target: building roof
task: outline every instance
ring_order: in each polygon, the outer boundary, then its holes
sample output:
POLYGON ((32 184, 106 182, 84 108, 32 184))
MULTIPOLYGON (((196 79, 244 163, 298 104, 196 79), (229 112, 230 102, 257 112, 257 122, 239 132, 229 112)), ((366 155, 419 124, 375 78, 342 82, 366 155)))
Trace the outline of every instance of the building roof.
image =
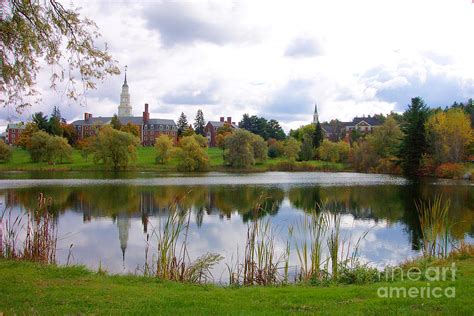
MULTIPOLYGON (((84 120, 77 120, 71 123, 73 125, 84 125, 105 124, 109 124, 113 117, 91 117, 87 122, 84 120)), ((126 124, 130 123, 136 125, 144 125, 143 117, 139 116, 130 116, 128 117, 118 117, 121 124, 126 124)), ((175 122, 170 119, 149 119, 147 124, 158 124, 176 126, 175 122)))
MULTIPOLYGON (((216 121, 208 121, 208 124, 210 124, 215 127, 220 128, 218 127, 222 127, 227 123, 228 125, 228 122, 224 121, 226 122, 216 121)), ((238 128, 238 126, 237 125, 232 123, 233 124, 229 124, 234 128, 238 128)))
POLYGON ((25 125, 22 123, 12 123, 7 125, 7 129, 25 129, 25 125))
POLYGON ((352 122, 354 126, 355 125, 356 125, 363 121, 364 121, 370 125, 375 126, 381 125, 381 122, 377 119, 374 117, 370 117, 370 116, 368 117, 355 117, 352 122))

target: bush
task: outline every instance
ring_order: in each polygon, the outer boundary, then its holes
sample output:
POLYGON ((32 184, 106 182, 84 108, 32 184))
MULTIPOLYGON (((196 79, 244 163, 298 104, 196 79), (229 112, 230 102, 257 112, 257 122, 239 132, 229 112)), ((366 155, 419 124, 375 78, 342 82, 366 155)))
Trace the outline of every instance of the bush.
POLYGON ((168 161, 171 155, 171 151, 173 146, 173 142, 171 138, 168 136, 163 134, 156 138, 155 145, 154 145, 156 152, 156 157, 155 159, 157 163, 163 164, 168 161))
POLYGON ((252 134, 251 147, 252 145, 254 160, 259 163, 263 162, 267 159, 267 155, 268 149, 267 144, 262 137, 258 135, 252 134))
MULTIPOLYGON (((178 171, 205 171, 207 168, 209 163, 209 159, 208 155, 206 151, 198 141, 196 135, 191 136, 186 136, 181 138, 180 143, 180 147, 177 152, 177 156, 179 160, 178 165, 178 171)), ((198 137, 203 137, 199 135, 198 137)))
POLYGON ((27 148, 30 154, 31 160, 34 162, 42 162, 47 161, 49 155, 47 149, 48 142, 51 137, 50 135, 43 131, 39 131, 32 134, 27 148))
POLYGON ((93 139, 93 143, 91 145, 91 151, 94 155, 94 161, 98 163, 102 163, 107 167, 109 167, 115 170, 126 169, 130 163, 132 161, 136 159, 136 150, 139 143, 139 139, 130 133, 116 130, 109 126, 105 126, 100 131, 98 135, 93 139))
POLYGON ((436 169, 435 173, 436 177, 445 178, 457 179, 462 177, 464 173, 464 165, 460 163, 445 163, 440 165, 436 168, 436 169))
POLYGON ((291 137, 285 142, 284 152, 284 156, 288 159, 289 162, 294 162, 298 156, 299 153, 301 149, 301 143, 296 140, 295 138, 291 137))
POLYGON ((12 153, 10 146, 9 146, 2 140, 0 140, 0 162, 6 162, 10 161, 12 153))
POLYGON ((71 160, 72 152, 72 148, 69 144, 66 138, 58 136, 50 136, 47 142, 46 149, 47 155, 46 160, 51 163, 52 162, 59 162, 57 163, 70 162, 71 160))

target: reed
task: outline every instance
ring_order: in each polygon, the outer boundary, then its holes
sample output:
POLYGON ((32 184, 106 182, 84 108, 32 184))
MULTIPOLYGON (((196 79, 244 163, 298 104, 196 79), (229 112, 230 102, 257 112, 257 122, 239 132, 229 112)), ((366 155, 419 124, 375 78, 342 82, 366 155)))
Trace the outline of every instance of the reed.
MULTIPOLYGON (((301 281, 307 281, 310 279, 320 279, 322 276, 322 271, 321 266, 323 262, 323 246, 329 222, 327 212, 319 212, 313 211, 309 215, 307 213, 297 227, 299 231, 303 236, 303 241, 294 243, 296 250, 300 266, 300 270, 297 278, 301 281)), ((323 210, 324 206, 322 207, 318 207, 319 210, 323 210)))
MULTIPOLYGON (((341 218, 338 214, 333 214, 333 218, 332 222, 333 226, 330 234, 327 240, 327 244, 331 261, 331 272, 333 280, 338 278, 338 266, 339 264, 338 257, 340 245, 340 228, 341 218)), ((343 245, 341 248, 344 249, 343 245)), ((342 253, 341 256, 342 258, 342 253)))
POLYGON ((447 258, 449 250, 448 248, 450 239, 449 234, 450 226, 448 216, 450 205, 450 200, 443 201, 442 195, 436 195, 434 199, 430 200, 426 203, 422 201, 415 203, 418 214, 422 235, 422 249, 424 257, 438 257, 447 258))
POLYGON ((2 226, 0 230, 1 247, 0 256, 5 258, 23 260, 27 260, 47 264, 56 263, 57 227, 56 222, 53 216, 49 213, 48 208, 52 204, 52 199, 46 197, 41 193, 38 198, 37 208, 22 215, 14 215, 11 209, 4 211, 0 219, 2 226), (24 238, 23 242, 19 241, 24 238))

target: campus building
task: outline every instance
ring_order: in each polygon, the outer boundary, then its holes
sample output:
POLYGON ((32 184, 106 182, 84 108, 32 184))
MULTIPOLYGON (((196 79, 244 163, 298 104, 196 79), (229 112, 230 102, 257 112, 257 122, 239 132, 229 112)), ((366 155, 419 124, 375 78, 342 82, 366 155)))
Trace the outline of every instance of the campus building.
POLYGON ((227 117, 227 120, 225 120, 225 117, 220 117, 220 121, 210 121, 206 124, 205 129, 205 133, 208 140, 209 147, 216 147, 217 145, 217 132, 218 128, 222 127, 226 124, 227 124, 232 128, 238 128, 234 121, 233 123, 231 117, 227 117))

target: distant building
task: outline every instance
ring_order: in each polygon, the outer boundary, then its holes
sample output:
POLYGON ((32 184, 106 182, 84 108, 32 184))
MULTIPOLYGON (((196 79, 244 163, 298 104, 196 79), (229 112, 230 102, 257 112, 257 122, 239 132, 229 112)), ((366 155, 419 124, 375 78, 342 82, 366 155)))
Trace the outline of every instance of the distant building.
POLYGON ((313 116, 313 124, 317 124, 319 121, 319 117, 317 108, 317 104, 315 102, 315 106, 313 116))
POLYGON ((5 138, 6 143, 11 145, 15 145, 19 139, 21 134, 24 130, 26 126, 22 123, 15 123, 13 124, 8 124, 7 127, 5 138))
POLYGON ((325 123, 321 124, 321 125, 326 137, 332 141, 338 141, 342 139, 349 141, 352 132, 357 131, 363 134, 367 134, 372 133, 374 129, 381 125, 380 121, 374 117, 369 116, 367 117, 356 117, 350 122, 341 122, 337 121, 332 123, 325 123))
MULTIPOLYGON (((150 115, 148 109, 148 104, 145 104, 145 110, 141 117, 130 116, 128 117, 117 117, 122 125, 130 123, 138 127, 140 141, 143 146, 151 146, 155 144, 155 139, 161 135, 167 135, 176 141, 177 135, 177 126, 173 120, 165 119, 150 119, 150 115)), ((89 113, 84 113, 84 119, 72 122, 78 136, 78 139, 82 139, 87 137, 96 135, 101 127, 111 123, 112 117, 94 117, 89 113)))
POLYGON ((238 128, 234 121, 233 123, 231 117, 227 117, 226 121, 224 117, 220 117, 220 121, 210 121, 207 123, 205 127, 205 131, 208 141, 210 147, 216 147, 217 143, 217 132, 218 128, 225 126, 223 125, 228 123, 231 128, 238 128))

